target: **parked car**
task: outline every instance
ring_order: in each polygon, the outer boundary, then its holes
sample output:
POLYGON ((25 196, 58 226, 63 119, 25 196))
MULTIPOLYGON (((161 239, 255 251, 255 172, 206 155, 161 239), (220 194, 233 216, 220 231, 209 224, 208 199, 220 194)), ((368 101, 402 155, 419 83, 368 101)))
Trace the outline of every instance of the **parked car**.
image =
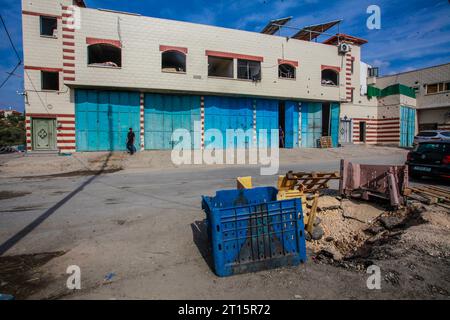
POLYGON ((420 131, 414 138, 413 145, 416 145, 421 142, 432 141, 450 141, 450 131, 440 130, 428 130, 424 131, 420 131))
POLYGON ((411 177, 418 178, 425 176, 429 176, 442 177, 450 180, 450 141, 437 141, 435 142, 422 142, 415 146, 413 150, 408 153, 406 165, 408 165, 408 170, 411 177))

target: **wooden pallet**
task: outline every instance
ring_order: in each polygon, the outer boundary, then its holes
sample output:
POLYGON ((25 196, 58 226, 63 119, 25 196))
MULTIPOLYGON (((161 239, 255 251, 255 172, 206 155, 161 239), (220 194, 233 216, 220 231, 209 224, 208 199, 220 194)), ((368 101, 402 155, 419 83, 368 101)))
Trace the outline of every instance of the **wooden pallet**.
POLYGON ((285 184, 289 185, 289 189, 294 190, 299 190, 305 193, 315 193, 321 190, 329 187, 327 183, 331 180, 337 179, 341 178, 338 172, 327 173, 315 172, 308 173, 304 172, 299 172, 295 173, 291 171, 287 173, 285 178, 286 180, 285 184))
POLYGON ((320 138, 319 143, 319 147, 322 148, 332 148, 332 140, 331 136, 324 136, 320 138))
POLYGON ((450 190, 434 186, 421 186, 409 188, 409 193, 406 197, 428 204, 436 204, 445 208, 450 209, 450 190))

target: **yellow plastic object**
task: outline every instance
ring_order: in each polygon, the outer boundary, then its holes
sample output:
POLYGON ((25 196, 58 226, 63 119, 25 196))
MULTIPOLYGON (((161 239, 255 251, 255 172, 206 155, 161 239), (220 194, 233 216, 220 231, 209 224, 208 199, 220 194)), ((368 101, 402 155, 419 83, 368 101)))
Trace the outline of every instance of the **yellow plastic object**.
POLYGON ((237 180, 237 189, 251 189, 253 188, 252 183, 252 178, 251 176, 247 176, 245 177, 238 177, 237 180))

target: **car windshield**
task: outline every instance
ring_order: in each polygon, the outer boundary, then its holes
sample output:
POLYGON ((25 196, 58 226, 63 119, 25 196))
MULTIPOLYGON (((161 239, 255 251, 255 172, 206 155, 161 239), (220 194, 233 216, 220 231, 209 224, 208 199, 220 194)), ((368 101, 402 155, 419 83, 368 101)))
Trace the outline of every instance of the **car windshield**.
POLYGON ((441 136, 442 135, 446 137, 450 137, 450 132, 441 132, 441 136))
POLYGON ((442 153, 443 151, 443 144, 435 143, 422 143, 417 146, 417 150, 415 151, 422 153, 442 153))
POLYGON ((433 137, 437 135, 437 132, 420 132, 418 135, 418 137, 433 137))

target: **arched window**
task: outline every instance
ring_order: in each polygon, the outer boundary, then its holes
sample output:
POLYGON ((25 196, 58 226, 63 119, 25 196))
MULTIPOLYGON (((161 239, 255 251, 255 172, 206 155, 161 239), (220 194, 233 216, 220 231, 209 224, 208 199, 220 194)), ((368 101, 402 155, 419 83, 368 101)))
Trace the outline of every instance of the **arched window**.
POLYGON ((296 69, 293 65, 285 63, 284 64, 280 64, 278 69, 279 73, 279 78, 294 79, 296 78, 296 69))
POLYGON ((186 72, 186 56, 183 52, 173 50, 169 50, 162 53, 162 71, 169 72, 186 72))
POLYGON ((326 85, 337 86, 339 85, 339 74, 337 71, 330 69, 323 69, 322 72, 321 81, 322 85, 326 85))
POLYGON ((99 43, 88 46, 88 64, 92 66, 118 67, 121 67, 122 62, 121 55, 121 48, 110 44, 99 43))

